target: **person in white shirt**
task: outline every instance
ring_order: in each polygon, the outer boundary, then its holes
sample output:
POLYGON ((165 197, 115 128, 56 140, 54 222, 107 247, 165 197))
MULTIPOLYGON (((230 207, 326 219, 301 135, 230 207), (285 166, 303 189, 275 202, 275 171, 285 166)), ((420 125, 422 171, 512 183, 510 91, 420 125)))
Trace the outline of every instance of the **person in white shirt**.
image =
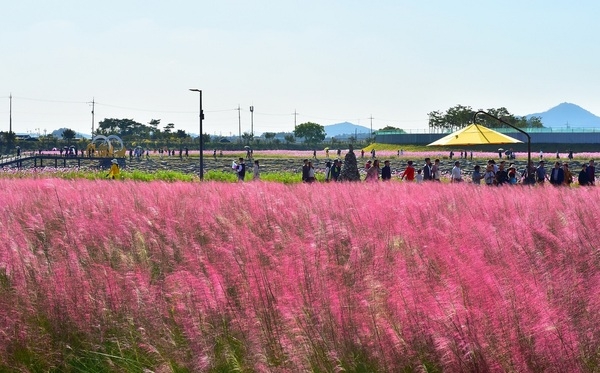
POLYGON ((454 167, 452 168, 451 175, 451 182, 453 183, 462 182, 462 178, 460 166, 460 162, 458 161, 457 160, 454 164, 454 167))
POLYGON ((422 183, 424 179, 422 172, 422 169, 418 169, 417 172, 416 177, 415 175, 416 183, 418 184, 422 183))

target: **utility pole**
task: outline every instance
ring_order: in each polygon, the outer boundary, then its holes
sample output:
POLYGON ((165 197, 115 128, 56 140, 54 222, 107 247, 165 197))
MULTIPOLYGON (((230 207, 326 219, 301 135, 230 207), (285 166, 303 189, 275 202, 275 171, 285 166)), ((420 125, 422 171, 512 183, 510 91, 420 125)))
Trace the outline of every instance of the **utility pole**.
POLYGON ((12 133, 12 93, 10 93, 9 98, 9 134, 12 133))
POLYGON ((300 114, 296 112, 296 110, 295 108, 294 115, 294 129, 296 129, 297 125, 296 126, 296 121, 297 115, 300 114))
POLYGON ((199 93, 199 150, 200 166, 199 177, 202 182, 204 176, 203 167, 203 130, 202 126, 204 117, 202 106, 202 90, 198 89, 188 89, 191 91, 199 93))
POLYGON ((95 105, 95 100, 93 97, 92 104, 92 112, 91 110, 92 118, 91 134, 92 140, 94 137, 94 123, 95 105))
POLYGON ((252 138, 254 138, 253 123, 253 118, 254 106, 250 106, 250 109, 249 107, 251 114, 251 132, 252 138))
POLYGON ((373 133, 373 128, 372 130, 373 124, 373 120, 374 118, 372 117, 372 113, 369 119, 370 119, 370 137, 372 137, 373 133))
POLYGON ((241 143, 242 141, 241 123, 241 109, 239 103, 237 108, 238 112, 238 123, 239 127, 238 142, 241 143))

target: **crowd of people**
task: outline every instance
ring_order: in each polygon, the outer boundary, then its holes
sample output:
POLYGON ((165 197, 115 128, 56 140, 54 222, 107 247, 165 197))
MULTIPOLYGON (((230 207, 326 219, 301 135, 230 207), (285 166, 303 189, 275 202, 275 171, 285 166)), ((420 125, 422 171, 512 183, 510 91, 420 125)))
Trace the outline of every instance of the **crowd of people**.
MULTIPOLYGON (((508 163, 504 159, 497 162, 493 159, 489 159, 484 169, 476 164, 470 176, 470 182, 477 184, 484 184, 490 186, 515 185, 519 184, 526 185, 541 185, 547 182, 555 186, 569 186, 575 182, 582 186, 595 185, 595 164, 594 160, 584 163, 578 173, 570 170, 568 162, 563 163, 556 161, 553 168, 546 170, 544 159, 539 161, 537 167, 532 160, 526 169, 519 171, 514 163, 508 163)), ((430 158, 425 158, 422 168, 415 168, 413 161, 408 161, 406 167, 398 176, 400 180, 419 183, 426 181, 441 182, 442 178, 442 169, 440 160, 436 159, 432 162, 430 158)), ((378 159, 366 161, 364 168, 366 183, 380 180, 387 181, 392 180, 392 172, 389 161, 385 160, 382 168, 378 159)), ((328 160, 325 165, 325 181, 338 181, 342 168, 342 161, 337 159, 332 162, 328 160)), ((450 183, 460 183, 468 180, 461 167, 460 161, 455 161, 449 175, 450 183)), ((315 168, 312 161, 305 159, 302 169, 302 182, 311 183, 315 181, 315 168)))

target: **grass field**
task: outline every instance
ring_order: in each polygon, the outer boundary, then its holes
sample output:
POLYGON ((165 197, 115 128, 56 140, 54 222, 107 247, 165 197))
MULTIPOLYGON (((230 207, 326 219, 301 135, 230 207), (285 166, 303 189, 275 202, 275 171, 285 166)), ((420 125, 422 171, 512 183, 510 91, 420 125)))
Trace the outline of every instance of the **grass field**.
POLYGON ((600 293, 600 264, 597 241, 600 191, 596 188, 496 188, 456 185, 392 183, 328 184, 147 182, 24 178, 0 180, 0 233, 0 371, 59 372, 425 372, 597 372, 600 368, 600 293))

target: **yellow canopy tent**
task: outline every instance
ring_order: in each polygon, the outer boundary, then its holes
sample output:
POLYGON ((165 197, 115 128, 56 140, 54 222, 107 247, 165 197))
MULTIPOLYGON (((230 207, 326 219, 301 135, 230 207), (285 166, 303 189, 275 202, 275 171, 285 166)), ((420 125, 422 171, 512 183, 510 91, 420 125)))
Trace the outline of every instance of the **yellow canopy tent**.
POLYGON ((516 139, 493 130, 478 124, 471 124, 471 125, 456 131, 429 144, 426 146, 433 146, 470 145, 493 144, 499 144, 522 143, 522 141, 516 139))

